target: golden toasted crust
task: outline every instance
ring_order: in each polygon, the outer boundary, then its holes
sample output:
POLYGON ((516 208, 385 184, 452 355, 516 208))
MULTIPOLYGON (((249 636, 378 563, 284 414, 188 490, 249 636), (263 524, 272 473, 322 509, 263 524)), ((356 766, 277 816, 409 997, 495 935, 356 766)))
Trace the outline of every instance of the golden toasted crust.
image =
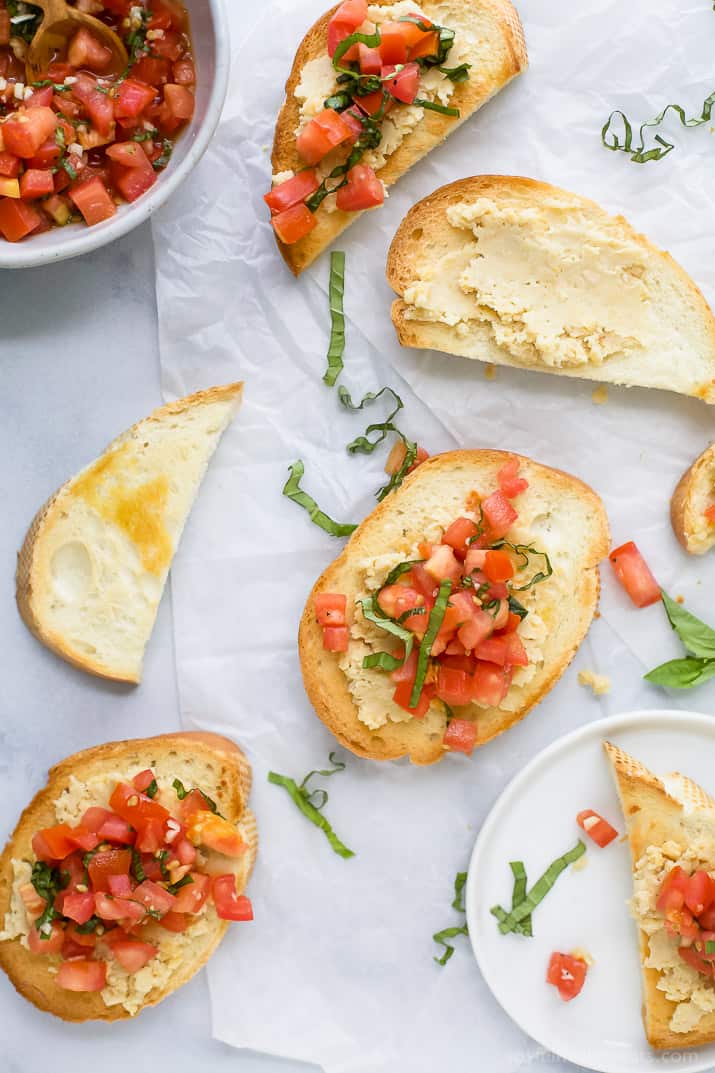
POLYGON ((709 480, 715 486, 715 444, 711 444, 693 463, 682 476, 672 496, 670 510, 672 527, 677 538, 685 550, 691 554, 704 554, 715 544, 715 528, 711 528, 705 535, 697 533, 697 528, 702 526, 702 518, 698 516, 698 511, 695 499, 701 486, 709 480))
MULTIPOLYGON (((35 515, 18 555, 16 578, 16 601, 20 615, 31 632, 48 648, 67 662, 88 673, 111 680, 137 685, 139 676, 109 673, 104 665, 93 660, 89 654, 75 652, 63 635, 48 628, 35 611, 33 595, 41 586, 40 570, 37 560, 38 545, 43 533, 63 511, 70 495, 70 487, 75 479, 74 475, 54 493, 35 515)), ((240 400, 243 390, 242 381, 201 391, 162 406, 111 441, 103 454, 111 452, 114 447, 141 429, 147 429, 169 417, 181 415, 196 406, 221 401, 240 400)))
MULTIPOLYGON (((699 785, 688 778, 677 774, 669 777, 670 794, 662 781, 638 761, 610 742, 604 742, 604 747, 613 769, 627 827, 632 860, 634 868, 649 846, 660 846, 669 841, 687 845, 690 835, 685 826, 683 801, 699 816, 697 823, 709 830, 710 837, 715 839, 715 801, 699 785)), ((677 1004, 670 1001, 657 986, 661 973, 657 970, 643 966, 649 952, 647 934, 639 927, 639 939, 643 984, 643 1021, 649 1045, 657 1049, 679 1049, 697 1046, 715 1041, 715 1013, 706 1014, 692 1031, 685 1033, 672 1031, 670 1023, 677 1004)))
MULTIPOLYGON (((486 59, 482 70, 472 69, 469 80, 456 86, 449 105, 460 109, 460 117, 450 117, 428 112, 415 130, 408 135, 379 172, 379 178, 389 187, 510 81, 527 67, 528 60, 521 21, 510 0, 462 0, 461 11, 472 11, 475 21, 490 20, 493 35, 499 39, 499 49, 486 59)), ((296 132, 300 118, 300 106, 294 95, 306 64, 327 53, 327 28, 337 4, 313 25, 299 46, 286 86, 286 98, 277 119, 272 156, 273 174, 305 166, 296 152, 296 132)), ((328 212, 320 208, 316 214, 317 225, 309 235, 295 244, 287 246, 277 240, 279 248, 290 269, 298 276, 362 213, 328 212)), ((431 0, 424 0, 420 7, 428 17, 431 13, 431 0)), ((391 0, 374 0, 381 6, 389 6, 391 0)))
MULTIPOLYGON (((154 767, 175 757, 196 769, 198 786, 202 775, 211 779, 210 795, 215 797, 223 815, 236 825, 248 847, 237 883, 239 894, 245 889, 256 859, 258 840, 255 818, 247 806, 251 783, 251 768, 242 751, 232 741, 218 735, 199 732, 180 732, 156 737, 103 744, 70 756, 50 769, 46 786, 38 792, 23 812, 0 858, 0 927, 10 906, 13 886, 12 859, 33 858, 31 840, 36 831, 57 822, 54 803, 72 775, 81 781, 94 775, 134 768, 154 767)), ((132 1016, 122 1005, 106 1006, 100 993, 73 993, 58 987, 48 968, 52 961, 40 955, 32 955, 18 939, 0 941, 0 963, 18 992, 38 1007, 64 1020, 78 1022, 93 1020, 114 1021, 132 1016)), ((228 922, 219 920, 209 933, 195 941, 191 957, 172 977, 169 986, 150 990, 143 1006, 155 1005, 191 978, 205 964, 225 934, 228 922)))
POLYGON ((578 479, 525 458, 499 451, 453 451, 433 457, 422 464, 362 522, 340 555, 318 579, 306 603, 299 630, 299 651, 305 688, 318 716, 345 747, 360 756, 376 760, 391 760, 407 755, 414 764, 432 764, 442 759, 446 715, 431 708, 424 720, 413 719, 403 723, 390 723, 374 731, 362 722, 337 656, 323 648, 322 631, 315 618, 314 599, 319 592, 339 592, 348 594, 348 606, 360 590, 359 572, 356 565, 364 558, 396 550, 395 536, 408 548, 423 539, 423 519, 410 515, 413 495, 431 476, 449 481, 450 475, 468 468, 470 479, 477 483, 483 470, 501 466, 508 458, 521 457, 522 473, 530 480, 542 482, 555 499, 566 493, 588 504, 594 523, 570 611, 568 634, 555 658, 523 690, 523 702, 515 712, 469 707, 477 725, 477 743, 480 747, 522 719, 554 685, 570 663, 590 625, 598 602, 600 580, 597 565, 609 550, 609 529, 602 503, 594 491, 578 479))
MULTIPOLYGON (((465 178, 443 186, 413 206, 406 215, 398 228, 389 250, 386 270, 387 280, 398 296, 392 305, 391 313, 400 345, 454 353, 455 330, 447 324, 408 319, 409 306, 403 299, 407 288, 414 283, 417 267, 425 262, 425 250, 434 250, 434 256, 439 257, 452 238, 453 230, 447 219, 446 210, 453 205, 486 197, 537 206, 541 200, 557 197, 560 203, 571 202, 576 209, 604 214, 604 210, 596 202, 552 185, 522 176, 483 175, 465 178)), ((656 255, 675 273, 689 301, 700 317, 711 349, 715 351, 715 318, 702 293, 684 269, 665 251, 661 250, 633 228, 623 216, 614 217, 622 231, 623 238, 637 243, 651 254, 656 255)), ((580 377, 585 376, 584 369, 527 364, 527 368, 556 375, 580 377)), ((715 380, 708 379, 686 393, 715 404, 715 380)), ((497 363, 523 369, 524 364, 503 350, 499 352, 497 363)))

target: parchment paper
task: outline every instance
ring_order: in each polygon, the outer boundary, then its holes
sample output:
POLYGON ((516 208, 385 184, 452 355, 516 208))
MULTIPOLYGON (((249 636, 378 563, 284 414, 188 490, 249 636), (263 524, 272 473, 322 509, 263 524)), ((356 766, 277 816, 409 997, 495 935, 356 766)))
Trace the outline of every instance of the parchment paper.
MULTIPOLYGON (((218 136, 193 177, 154 221, 163 383, 167 397, 238 378, 246 379, 245 406, 216 456, 171 574, 181 711, 186 724, 226 732, 244 744, 253 764, 262 853, 251 886, 257 921, 234 928, 209 966, 214 1034, 226 1043, 320 1064, 330 1073, 423 1073, 558 1067, 511 1023, 488 993, 464 938, 445 969, 434 964, 431 934, 462 919, 450 907, 454 874, 465 867, 477 830, 499 791, 530 756, 567 730, 603 715, 640 706, 713 709, 715 684, 690 693, 666 693, 642 682, 644 670, 681 652, 660 607, 635 611, 604 567, 602 613, 563 680, 525 722, 466 761, 456 756, 427 771, 396 763, 379 766, 347 756, 348 770, 324 783, 331 793, 326 815, 357 857, 342 861, 266 775, 272 769, 298 778, 323 764, 334 744, 304 697, 296 650, 296 627, 310 584, 341 547, 280 494, 290 461, 305 460, 305 488, 340 521, 357 521, 371 509, 385 455, 348 458, 344 446, 368 421, 346 415, 322 380, 328 333, 327 256, 296 283, 276 253, 261 195, 269 188, 271 132, 296 43, 323 7, 322 0, 274 0, 259 6, 233 0, 233 83, 218 136), (597 700, 576 683, 579 667, 610 674, 613 692, 597 700)), ((645 120, 674 98, 695 114, 711 89, 715 17, 707 0, 647 2, 523 0, 521 4, 532 68, 402 181, 384 209, 357 223, 338 244, 347 251, 348 363, 342 380, 355 397, 390 383, 406 401, 403 428, 434 453, 457 445, 508 447, 574 472, 604 496, 616 543, 635 537, 663 585, 711 622, 715 559, 688 559, 668 527, 668 500, 681 471, 710 441, 714 412, 703 404, 665 393, 610 388, 607 405, 594 405, 591 384, 512 370, 488 380, 480 363, 398 348, 391 325, 384 263, 389 240, 408 206, 447 180, 485 172, 524 174, 570 188, 618 211, 677 257, 713 301, 711 176, 715 146, 710 125, 686 132, 671 124, 678 148, 661 163, 638 166, 600 147, 600 129, 614 107, 645 120)))

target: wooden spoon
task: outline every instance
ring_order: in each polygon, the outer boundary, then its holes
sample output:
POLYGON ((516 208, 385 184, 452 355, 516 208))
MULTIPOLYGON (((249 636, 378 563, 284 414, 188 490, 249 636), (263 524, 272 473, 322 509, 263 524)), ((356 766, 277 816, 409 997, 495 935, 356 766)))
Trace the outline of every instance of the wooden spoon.
POLYGON ((103 45, 111 50, 112 57, 105 70, 101 72, 102 76, 109 77, 117 76, 127 69, 128 57, 124 44, 118 34, 98 19, 71 6, 64 0, 30 0, 34 6, 42 9, 44 16, 29 46, 26 58, 26 77, 28 84, 37 81, 57 55, 64 56, 70 39, 82 26, 90 31, 103 45))

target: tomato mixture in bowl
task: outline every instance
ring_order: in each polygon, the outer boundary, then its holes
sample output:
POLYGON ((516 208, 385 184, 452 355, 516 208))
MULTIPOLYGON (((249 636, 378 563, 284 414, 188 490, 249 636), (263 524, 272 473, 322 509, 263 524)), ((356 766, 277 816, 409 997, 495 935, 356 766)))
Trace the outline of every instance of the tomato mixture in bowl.
POLYGON ((122 202, 133 202, 153 186, 158 174, 168 163, 176 137, 193 117, 196 76, 186 10, 179 0, 75 0, 77 9, 93 15, 117 32, 125 44, 129 59, 127 69, 118 77, 102 77, 112 58, 109 49, 85 27, 79 28, 37 81, 25 84, 25 55, 43 15, 37 7, 14 0, 0 0, 0 235, 10 243, 71 222, 83 221, 90 226, 112 217, 122 202))

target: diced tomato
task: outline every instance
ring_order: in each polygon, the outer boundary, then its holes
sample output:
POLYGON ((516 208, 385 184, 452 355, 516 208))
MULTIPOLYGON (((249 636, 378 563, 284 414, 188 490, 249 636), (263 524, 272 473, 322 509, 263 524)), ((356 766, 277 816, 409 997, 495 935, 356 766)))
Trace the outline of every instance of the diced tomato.
POLYGON ((63 961, 60 965, 55 980, 61 988, 76 992, 92 992, 101 991, 106 984, 107 962, 77 958, 69 961, 63 961))
POLYGON ((101 179, 96 176, 72 186, 69 193, 72 200, 84 218, 87 224, 91 226, 101 222, 113 216, 116 212, 116 207, 101 179))
POLYGON ((164 914, 173 909, 176 899, 174 895, 170 894, 167 890, 151 880, 145 880, 135 888, 132 897, 154 913, 164 914))
POLYGON ((36 832, 32 839, 32 848, 37 859, 46 862, 62 860, 77 848, 72 838, 72 830, 68 824, 60 824, 36 832))
POLYGON ((103 137, 108 137, 112 132, 114 120, 114 99, 98 89, 96 80, 90 75, 81 72, 76 75, 77 81, 71 87, 72 96, 82 104, 92 124, 103 137))
POLYGON ((699 869, 688 878, 684 894, 685 904, 693 915, 698 917, 715 903, 715 883, 707 872, 699 869))
POLYGON ((379 49, 375 48, 371 48, 363 44, 358 44, 358 59, 360 70, 363 75, 381 75, 383 61, 379 49))
POLYGON ((80 925, 85 923, 90 919, 94 912, 95 897, 91 891, 84 893, 78 893, 66 894, 63 900, 62 911, 63 915, 68 917, 80 925))
POLYGON ((501 490, 497 490, 481 502, 481 506, 485 518, 489 526, 491 536, 495 539, 499 539, 505 536, 509 529, 518 518, 518 514, 501 490))
POLYGON ((470 574, 477 570, 481 570, 486 560, 487 550, 471 546, 467 551, 464 563, 464 570, 466 574, 470 574))
POLYGON ((131 784, 123 783, 118 783, 110 797, 109 804, 112 809, 128 822, 136 826, 135 822, 144 821, 148 819, 157 819, 165 821, 171 817, 169 811, 156 801, 137 791, 131 784))
POLYGON ((119 963, 128 973, 136 973, 158 954, 158 947, 147 943, 135 941, 118 941, 113 943, 111 948, 113 955, 119 963))
POLYGON ((21 162, 20 158, 7 152, 0 152, 0 176, 15 178, 19 175, 21 167, 21 162))
POLYGON ((56 921, 51 924, 49 932, 46 937, 44 932, 39 932, 36 927, 32 926, 29 930, 27 938, 30 952, 34 954, 52 954, 59 953, 62 949, 64 942, 65 936, 63 927, 56 921))
POLYGON ((98 806, 93 806, 86 810, 81 818, 80 825, 90 831, 98 832, 104 823, 112 814, 109 810, 98 806))
POLYGON ((195 97, 192 91, 183 85, 168 83, 164 86, 164 100, 171 118, 183 122, 190 120, 193 116, 195 107, 195 97))
POLYGON ((518 476, 520 468, 521 462, 519 458, 513 457, 498 471, 497 480, 500 488, 504 495, 511 499, 527 490, 529 485, 527 480, 518 476))
POLYGON ((4 151, 19 157, 27 159, 34 156, 39 148, 54 132, 58 122, 55 114, 49 107, 37 107, 30 109, 22 109, 11 114, 0 126, 4 151))
POLYGON ((29 109, 36 107, 47 107, 51 106, 55 94, 52 85, 38 89, 34 89, 31 97, 25 103, 25 107, 29 109))
POLYGON ((483 570, 488 579, 493 582, 505 582, 511 579, 515 573, 512 561, 508 553, 500 548, 496 550, 487 550, 483 567, 483 570))
POLYGON ((599 847, 604 848, 618 837, 618 831, 599 814, 592 810, 584 810, 577 814, 577 823, 584 831, 599 847))
POLYGON ((425 606, 425 597, 415 589, 407 585, 397 583, 382 588, 378 593, 377 600, 382 611, 392 619, 398 619, 408 611, 425 606))
POLYGON ((86 883, 86 870, 83 861, 84 855, 84 851, 75 851, 63 860, 61 866, 61 870, 66 881, 66 885, 63 893, 74 893, 77 889, 78 885, 86 883))
POLYGON ((253 920, 253 909, 250 901, 245 895, 238 895, 236 888, 236 878, 233 873, 214 877, 212 884, 212 894, 217 914, 220 919, 239 921, 248 921, 253 920))
POLYGON ((111 145, 106 149, 106 154, 112 163, 111 169, 113 181, 122 195, 127 201, 132 202, 148 190, 156 181, 156 173, 146 154, 140 144, 136 142, 124 142, 111 145))
POLYGON ((700 914, 699 921, 700 924, 703 929, 715 931, 715 906, 713 906, 700 914))
POLYGON ((20 191, 23 198, 30 200, 48 195, 54 192, 53 174, 51 170, 41 170, 33 168, 28 168, 21 177, 20 182, 20 191))
POLYGON ((338 190, 336 196, 336 204, 338 209, 345 212, 364 211, 382 205, 384 201, 384 187, 370 166, 363 164, 356 164, 347 174, 347 184, 338 190))
POLYGON ((308 234, 315 228, 317 221, 305 204, 297 204, 273 217, 271 222, 280 241, 287 245, 294 244, 308 234))
POLYGON ((384 87, 393 98, 403 103, 412 104, 418 93, 420 78, 420 69, 418 63, 408 63, 399 69, 395 65, 383 66, 382 73, 384 87))
POLYGON ((609 558, 617 578, 628 594, 632 601, 637 607, 642 608, 658 602, 661 597, 661 591, 659 585, 635 543, 630 541, 611 552, 609 558))
POLYGON ((293 206, 303 202, 318 189, 320 184, 315 169, 305 169, 300 171, 292 178, 273 188, 270 193, 264 195, 264 200, 273 213, 280 213, 293 206))
POLYGON ((507 645, 507 654, 506 665, 512 667, 529 666, 529 658, 521 639, 516 632, 508 632, 503 635, 507 645))
POLYGON ((691 947, 681 946, 678 949, 678 954, 684 961, 698 972, 706 976, 713 977, 713 966, 711 962, 704 957, 691 947))
POLYGON ((358 141, 364 130, 364 117, 359 108, 354 106, 341 113, 343 120, 349 128, 351 132, 350 139, 344 144, 349 145, 353 145, 358 141))
POLYGON ((479 660, 487 661, 496 665, 503 666, 508 663, 508 647, 506 638, 492 636, 479 644, 475 650, 475 654, 479 660))
POLYGON ((138 117, 148 106, 152 104, 156 96, 156 88, 135 78, 128 78, 120 84, 114 108, 116 117, 138 117))
POLYGON ((414 44, 409 50, 409 56, 410 60, 414 60, 435 57, 439 55, 439 34, 436 30, 421 34, 421 39, 414 44))
POLYGON ((143 905, 138 903, 133 896, 131 900, 126 898, 116 897, 100 891, 95 894, 95 913, 104 920, 109 921, 125 920, 137 922, 145 916, 143 905))
POLYGON ((473 700, 491 707, 497 707, 507 694, 511 681, 511 672, 506 668, 500 668, 492 664, 478 659, 473 682, 473 700))
MULTIPOLYGON (((65 937, 65 943, 71 942, 74 947, 78 947, 86 955, 87 948, 92 948, 96 945, 98 937, 95 932, 83 933, 77 930, 78 926, 73 923, 68 923, 64 931, 65 937)), ((67 956, 64 954, 65 948, 63 945, 63 955, 67 956)), ((80 956, 78 952, 74 956, 80 956)))
POLYGON ((186 823, 193 814, 198 811, 210 811, 210 806, 200 791, 196 789, 192 789, 180 803, 180 811, 182 820, 186 823))
POLYGON ((117 875, 110 875, 106 878, 110 894, 116 897, 130 897, 132 893, 132 882, 128 874, 124 873, 117 875))
POLYGON ((689 877, 687 873, 679 866, 675 866, 668 872, 663 881, 656 900, 656 909, 665 914, 672 910, 679 910, 685 905, 685 894, 689 877))
POLYGON ((136 837, 136 833, 127 822, 119 816, 109 813, 97 832, 101 840, 123 844, 133 844, 136 837))
POLYGON ((546 982, 556 987, 561 998, 565 1001, 572 1001, 582 990, 588 970, 588 965, 583 959, 567 954, 556 952, 551 955, 547 973, 546 982))
POLYGON ((91 886, 93 890, 106 892, 109 890, 108 879, 110 875, 128 874, 131 864, 132 856, 130 850, 111 849, 100 851, 93 855, 88 864, 88 872, 91 886))
MULTIPOLYGON (((328 26, 328 53, 332 57, 340 43, 357 30, 367 18, 367 0, 345 0, 338 8, 330 20, 328 26)), ((348 62, 357 57, 352 49, 341 58, 343 63, 348 62)))
POLYGON ((184 57, 173 63, 172 74, 174 82, 179 85, 194 85, 196 81, 196 75, 195 66, 192 60, 186 57, 184 57))
POLYGON ((384 65, 398 65, 407 63, 408 53, 408 47, 405 34, 402 28, 403 24, 392 22, 386 22, 381 25, 380 30, 381 41, 379 51, 384 65))
POLYGON ((333 652, 344 652, 348 651, 349 643, 349 631, 346 625, 338 627, 323 627, 323 646, 325 650, 333 652))
POLYGON ((407 682, 412 686, 416 677, 418 660, 418 655, 417 650, 413 648, 408 658, 403 662, 402 666, 389 673, 391 678, 395 683, 407 682))
POLYGON ((187 838, 195 846, 201 845, 230 857, 238 857, 244 854, 246 850, 246 845, 233 824, 215 813, 208 811, 203 811, 192 814, 187 825, 187 838))
POLYGON ((173 908, 173 912, 194 914, 199 912, 207 900, 210 890, 210 877, 197 872, 190 872, 192 882, 184 886, 177 892, 175 904, 173 908))
POLYGON ((165 929, 177 933, 183 932, 188 928, 192 922, 190 915, 170 911, 158 921, 159 925, 165 929))
POLYGON ((419 563, 412 567, 411 573, 415 588, 418 590, 428 599, 434 600, 438 590, 438 586, 435 582, 434 578, 427 572, 423 563, 419 563))
POLYGON ((444 534, 441 542, 451 546, 460 560, 464 560, 469 550, 468 541, 477 535, 478 530, 476 524, 470 519, 463 517, 455 519, 447 529, 444 534))
POLYGON ((166 828, 166 822, 155 816, 136 822, 136 837, 135 846, 140 852, 153 854, 160 850, 165 840, 166 828))
MULTIPOLYGON (((457 646, 462 648, 462 652, 449 654, 448 650, 439 658, 439 666, 463 671, 471 676, 474 672, 476 668, 476 658, 465 653, 462 646, 457 642, 457 646)), ((450 645, 448 649, 454 646, 450 645)))
POLYGON ((76 68, 86 68, 92 71, 101 72, 106 70, 112 59, 112 50, 104 45, 86 28, 82 26, 70 40, 67 55, 68 64, 76 68))
POLYGON ((379 113, 386 114, 394 104, 384 90, 380 89, 371 93, 360 96, 356 98, 356 103, 358 107, 365 115, 373 117, 379 113))
POLYGON ((521 623, 521 617, 514 613, 507 611, 506 621, 505 621, 504 626, 500 627, 499 631, 500 635, 508 634, 516 631, 521 623))
POLYGON ((399 706, 406 710, 415 718, 423 719, 429 709, 430 703, 434 695, 434 687, 429 685, 423 687, 418 703, 414 708, 410 707, 410 700, 413 687, 413 683, 407 681, 398 683, 393 695, 393 701, 399 706))
POLYGON ((19 888, 19 893, 27 913, 30 918, 35 919, 43 912, 46 907, 46 900, 37 893, 32 883, 28 882, 19 888))
POLYGON ((133 78, 137 80, 153 86, 161 86, 167 83, 170 75, 170 64, 167 59, 145 55, 133 66, 132 71, 133 78))
POLYGON ((477 732, 477 727, 475 723, 466 719, 452 718, 449 723, 444 736, 443 743, 450 751, 456 751, 471 755, 476 744, 477 732))
POLYGON ((441 544, 434 547, 432 554, 425 564, 425 570, 438 582, 448 579, 456 582, 461 576, 461 565, 457 559, 452 548, 447 544, 441 544))
POLYGON ((319 593, 314 597, 314 603, 317 621, 322 626, 346 626, 347 597, 343 594, 319 593))
POLYGON ((492 634, 494 629, 494 620, 490 614, 482 609, 474 606, 470 620, 458 629, 458 638, 468 652, 474 650, 492 634))
POLYGON ((155 780, 155 775, 151 768, 147 768, 135 775, 132 779, 132 784, 138 791, 142 793, 146 792, 155 780))
POLYGON ((438 698, 450 705, 458 706, 469 704, 472 698, 472 686, 471 675, 462 670, 453 669, 445 666, 439 666, 438 673, 436 694, 438 698))
POLYGON ((303 127, 296 140, 296 148, 300 156, 309 164, 314 165, 323 159, 330 151, 350 138, 352 132, 339 113, 332 109, 326 107, 303 127))
POLYGON ((175 855, 181 865, 193 865, 196 859, 197 851, 195 847, 190 843, 188 839, 184 837, 179 837, 173 845, 175 855))

